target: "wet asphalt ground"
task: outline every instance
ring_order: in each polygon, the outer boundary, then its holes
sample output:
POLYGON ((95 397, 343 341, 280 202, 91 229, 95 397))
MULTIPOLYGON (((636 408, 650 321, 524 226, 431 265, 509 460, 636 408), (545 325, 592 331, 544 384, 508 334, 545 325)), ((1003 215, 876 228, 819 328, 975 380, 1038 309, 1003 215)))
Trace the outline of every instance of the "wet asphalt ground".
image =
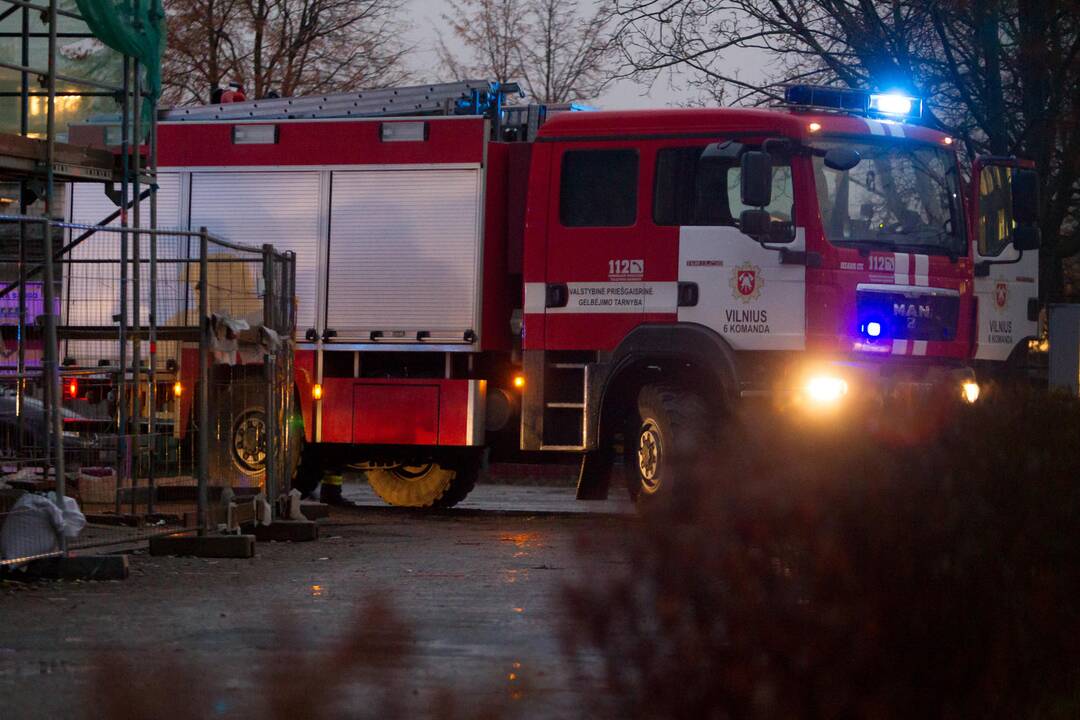
MULTIPOLYGON (((563 586, 589 578, 576 544, 582 537, 617 531, 633 508, 618 491, 607 502, 576 502, 573 487, 482 485, 455 510, 434 513, 388 508, 363 484, 346 483, 345 494, 359 506, 335 511, 322 525, 320 541, 309 543, 260 543, 252 560, 149 557, 143 550, 130 555, 131 577, 124 582, 0 582, 0 718, 102 717, 88 701, 95 665, 104 650, 117 652, 136 667, 136 672, 114 681, 142 687, 148 679, 137 671, 156 663, 213 670, 215 716, 250 717, 251 696, 266 692, 265 668, 282 661, 282 627, 297 628, 299 647, 310 657, 331 652, 351 630, 356 606, 365 598, 382 597, 412 632, 404 657, 389 669, 421 714, 434 690, 449 689, 469 718, 471 708, 490 704, 507 709, 512 717, 575 717, 585 705, 584 689, 572 679, 588 660, 567 662, 559 641, 563 586)), ((390 680, 356 677, 336 692, 352 717, 376 717, 375 705, 390 680)), ((589 558, 600 567, 616 559, 589 558)), ((325 692, 319 683, 313 683, 309 693, 325 692)))

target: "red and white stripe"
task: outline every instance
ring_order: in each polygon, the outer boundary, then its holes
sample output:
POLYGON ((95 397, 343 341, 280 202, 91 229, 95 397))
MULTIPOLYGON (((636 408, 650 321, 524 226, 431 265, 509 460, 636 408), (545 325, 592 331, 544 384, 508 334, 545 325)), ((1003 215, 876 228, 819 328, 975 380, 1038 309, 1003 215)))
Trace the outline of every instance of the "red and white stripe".
MULTIPOLYGON (((929 287, 929 255, 902 253, 894 253, 894 282, 898 285, 912 285, 920 287, 929 287)), ((892 354, 899 355, 925 356, 927 351, 927 341, 923 340, 910 341, 906 340, 893 339, 892 354)))

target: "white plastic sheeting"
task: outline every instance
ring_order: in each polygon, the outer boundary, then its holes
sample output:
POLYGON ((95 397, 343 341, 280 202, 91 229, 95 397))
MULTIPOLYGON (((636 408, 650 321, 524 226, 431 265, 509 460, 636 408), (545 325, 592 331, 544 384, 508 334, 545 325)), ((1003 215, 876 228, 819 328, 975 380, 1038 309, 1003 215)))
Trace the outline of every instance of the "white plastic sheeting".
POLYGON ((79 508, 77 501, 70 497, 64 497, 64 510, 58 506, 54 492, 44 496, 27 492, 18 499, 4 521, 0 539, 0 549, 4 560, 16 560, 50 554, 60 550, 59 539, 61 534, 70 539, 76 538, 86 525, 86 518, 79 508))

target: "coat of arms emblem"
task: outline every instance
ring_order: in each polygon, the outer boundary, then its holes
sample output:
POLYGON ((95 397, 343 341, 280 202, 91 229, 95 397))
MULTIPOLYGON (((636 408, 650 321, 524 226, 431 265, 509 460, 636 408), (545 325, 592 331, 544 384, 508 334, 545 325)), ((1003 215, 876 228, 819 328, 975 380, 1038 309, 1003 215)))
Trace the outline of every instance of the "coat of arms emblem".
POLYGON ((1003 310, 1006 308, 1008 301, 1008 283, 1003 281, 998 281, 995 286, 994 295, 995 306, 999 310, 1003 310))
POLYGON ((733 267, 730 284, 735 298, 747 303, 758 298, 764 283, 759 267, 748 263, 733 267))

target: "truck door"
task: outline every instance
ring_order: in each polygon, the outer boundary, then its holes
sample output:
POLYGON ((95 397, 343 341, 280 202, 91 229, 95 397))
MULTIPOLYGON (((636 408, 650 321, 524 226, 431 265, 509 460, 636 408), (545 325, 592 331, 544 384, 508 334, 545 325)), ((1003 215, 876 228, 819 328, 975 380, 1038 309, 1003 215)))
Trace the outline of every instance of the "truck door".
POLYGON ((1017 223, 1014 217, 1012 185, 1014 175, 1022 168, 1030 168, 1031 164, 1012 158, 1005 159, 980 157, 974 162, 972 172, 972 216, 974 232, 974 256, 976 264, 975 291, 977 305, 978 331, 975 359, 1005 361, 1018 344, 1037 334, 1038 250, 1019 251, 1014 247, 1013 238, 1017 223))
POLYGON ((648 283, 645 262, 642 219, 639 214, 639 200, 643 195, 640 151, 634 146, 606 143, 601 147, 562 146, 555 154, 551 185, 546 265, 545 330, 547 349, 613 349, 629 330, 641 322, 644 313, 662 305, 671 313, 675 306, 675 283, 648 283))
MULTIPOLYGON (((656 225, 678 227, 678 281, 697 285, 698 302, 678 308, 678 321, 702 324, 716 331, 737 350, 802 350, 805 346, 806 268, 804 264, 782 262, 782 252, 764 246, 738 229, 739 216, 745 208, 740 202, 740 167, 737 161, 704 163, 699 160, 705 146, 661 148, 657 156, 654 211, 656 225)), ((774 220, 794 224, 795 240, 784 248, 795 254, 805 250, 805 232, 797 223, 792 166, 787 160, 774 159, 772 201, 767 209, 774 220)))

